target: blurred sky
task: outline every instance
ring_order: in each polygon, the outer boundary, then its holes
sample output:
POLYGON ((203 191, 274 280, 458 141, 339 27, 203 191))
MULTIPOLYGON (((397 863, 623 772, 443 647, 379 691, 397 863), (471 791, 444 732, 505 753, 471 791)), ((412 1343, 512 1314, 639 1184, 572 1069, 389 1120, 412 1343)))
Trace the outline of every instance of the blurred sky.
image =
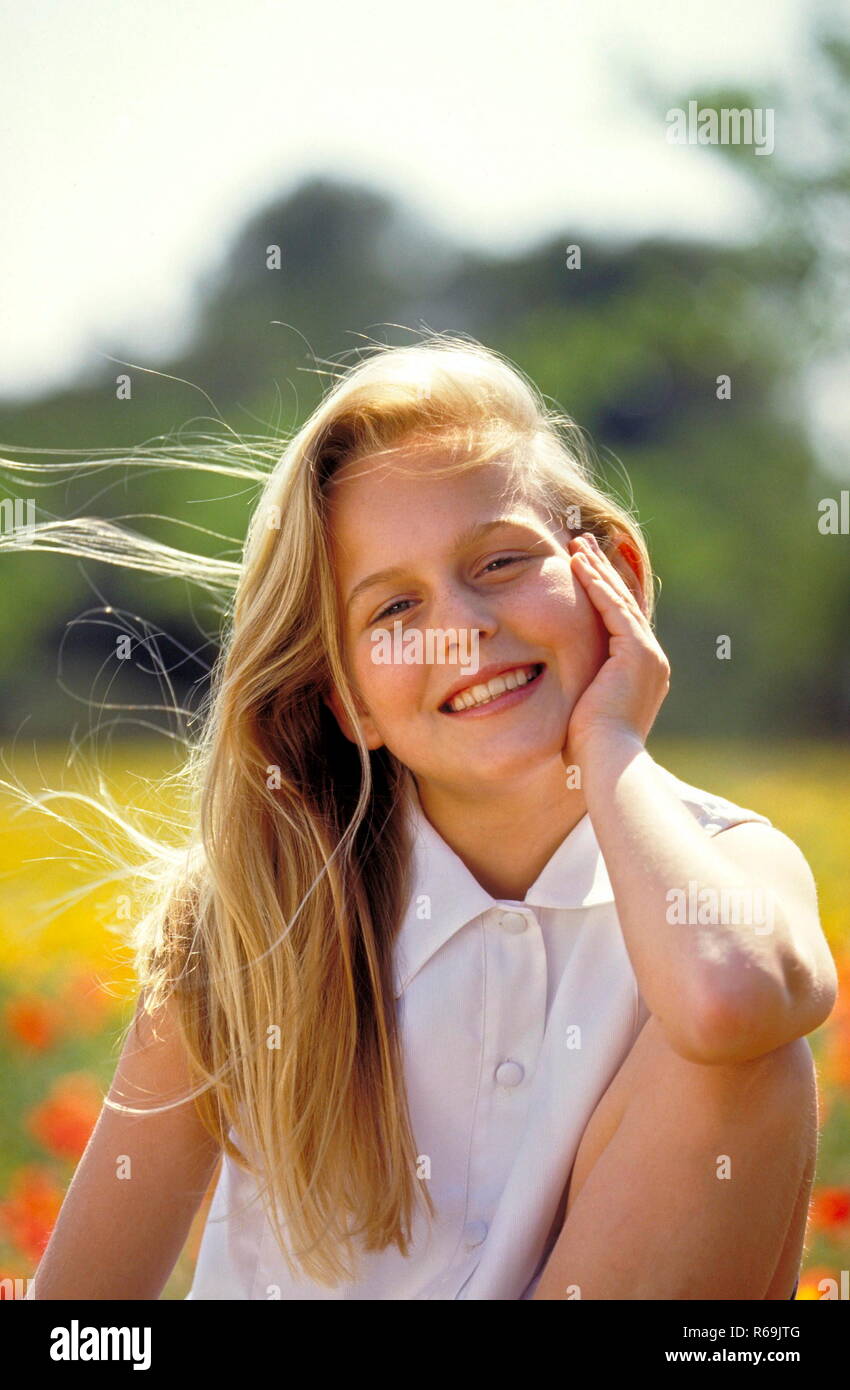
POLYGON ((599 232, 617 238, 652 231, 738 238, 747 235, 758 208, 710 150, 668 145, 664 118, 668 105, 718 79, 749 84, 784 79, 802 64, 810 0, 525 0, 322 0, 26 0, 4 6, 0 20, 0 167, 5 208, 0 224, 0 396, 17 396, 57 386, 119 344, 151 363, 183 343, 191 327, 194 280, 217 263, 248 214, 312 173, 338 174, 402 196, 438 228, 481 246, 511 250, 554 231, 599 232), (657 109, 641 106, 647 89, 658 94, 657 109))

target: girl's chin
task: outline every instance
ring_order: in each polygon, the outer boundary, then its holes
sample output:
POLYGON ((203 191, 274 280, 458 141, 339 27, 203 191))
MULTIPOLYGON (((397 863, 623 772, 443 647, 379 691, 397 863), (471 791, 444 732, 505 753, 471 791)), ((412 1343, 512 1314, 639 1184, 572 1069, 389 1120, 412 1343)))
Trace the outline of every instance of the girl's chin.
POLYGON ((462 760, 453 757, 444 767, 437 768, 432 765, 424 775, 442 783, 457 781, 459 772, 466 786, 473 782, 492 787, 510 781, 521 781, 538 772, 543 773, 547 767, 557 766, 560 776, 563 772, 563 742, 552 742, 543 746, 539 741, 529 741, 508 747, 504 746, 465 750, 462 760))
POLYGON ((508 711, 503 718, 465 718, 461 714, 454 723, 452 715, 444 715, 438 732, 440 745, 445 746, 449 740, 455 757, 460 748, 462 757, 491 763, 502 758, 524 757, 543 760, 560 752, 564 745, 568 723, 567 714, 542 708, 538 717, 508 722, 508 711))

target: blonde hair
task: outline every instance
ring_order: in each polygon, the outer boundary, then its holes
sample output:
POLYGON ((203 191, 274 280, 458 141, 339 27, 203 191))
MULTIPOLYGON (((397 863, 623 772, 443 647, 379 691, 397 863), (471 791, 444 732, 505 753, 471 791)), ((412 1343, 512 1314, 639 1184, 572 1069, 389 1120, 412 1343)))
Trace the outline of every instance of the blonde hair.
MULTIPOLYGON (((463 337, 434 334, 404 347, 379 345, 340 375, 302 428, 288 442, 224 440, 185 450, 136 451, 123 462, 213 469, 262 484, 239 563, 186 554, 96 518, 38 524, 28 536, 3 538, 5 548, 50 549, 190 579, 222 599, 223 639, 214 669, 204 727, 176 777, 189 793, 184 837, 176 847, 141 835, 113 806, 107 812, 147 854, 131 870, 148 894, 146 913, 130 934, 144 1007, 150 1014, 173 996, 197 1085, 191 1095, 203 1123, 234 1161, 255 1175, 280 1249, 292 1269, 328 1286, 357 1277, 356 1241, 371 1253, 393 1245, 408 1255, 416 1200, 434 1217, 431 1197, 417 1173, 394 1002, 393 945, 410 889, 405 793, 411 775, 388 750, 345 739, 322 697, 334 686, 355 730, 359 725, 343 652, 327 531, 327 497, 342 464, 435 448, 453 471, 499 460, 505 465, 506 487, 536 499, 573 530, 592 531, 606 549, 623 538, 639 559, 651 618, 652 574, 646 543, 631 512, 595 484, 588 447, 573 420, 548 406, 535 386, 499 354, 463 337)), ((34 470, 5 460, 7 469, 34 470)))

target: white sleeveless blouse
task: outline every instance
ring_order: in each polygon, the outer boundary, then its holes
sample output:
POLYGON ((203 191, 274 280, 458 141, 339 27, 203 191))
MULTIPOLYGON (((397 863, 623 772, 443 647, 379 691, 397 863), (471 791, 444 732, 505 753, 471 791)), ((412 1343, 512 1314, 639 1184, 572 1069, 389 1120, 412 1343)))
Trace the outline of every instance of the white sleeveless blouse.
MULTIPOLYGON (((189 1300, 529 1300, 560 1232, 554 1223, 583 1132, 597 1103, 627 1055, 648 1016, 622 936, 609 877, 588 814, 567 835, 521 902, 493 899, 431 825, 414 797, 414 872, 411 895, 396 944, 395 975, 408 1101, 419 1164, 438 1214, 432 1226, 417 1205, 412 1253, 404 1258, 396 1247, 363 1255, 359 1281, 330 1288, 290 1275, 263 1210, 254 1179, 225 1155, 201 1242, 189 1300)), ((771 822, 764 816, 683 782, 661 769, 708 835, 744 821, 771 822)))

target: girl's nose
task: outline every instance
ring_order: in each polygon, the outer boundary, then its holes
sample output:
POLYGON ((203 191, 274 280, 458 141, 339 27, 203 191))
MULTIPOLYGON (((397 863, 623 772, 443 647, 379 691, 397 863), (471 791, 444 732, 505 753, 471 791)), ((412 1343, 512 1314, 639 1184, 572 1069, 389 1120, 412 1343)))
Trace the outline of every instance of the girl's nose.
POLYGON ((453 588, 434 596, 429 616, 431 624, 436 628, 445 629, 465 630, 470 633, 477 632, 479 637, 491 636, 498 630, 498 623, 495 614, 482 595, 453 588))

